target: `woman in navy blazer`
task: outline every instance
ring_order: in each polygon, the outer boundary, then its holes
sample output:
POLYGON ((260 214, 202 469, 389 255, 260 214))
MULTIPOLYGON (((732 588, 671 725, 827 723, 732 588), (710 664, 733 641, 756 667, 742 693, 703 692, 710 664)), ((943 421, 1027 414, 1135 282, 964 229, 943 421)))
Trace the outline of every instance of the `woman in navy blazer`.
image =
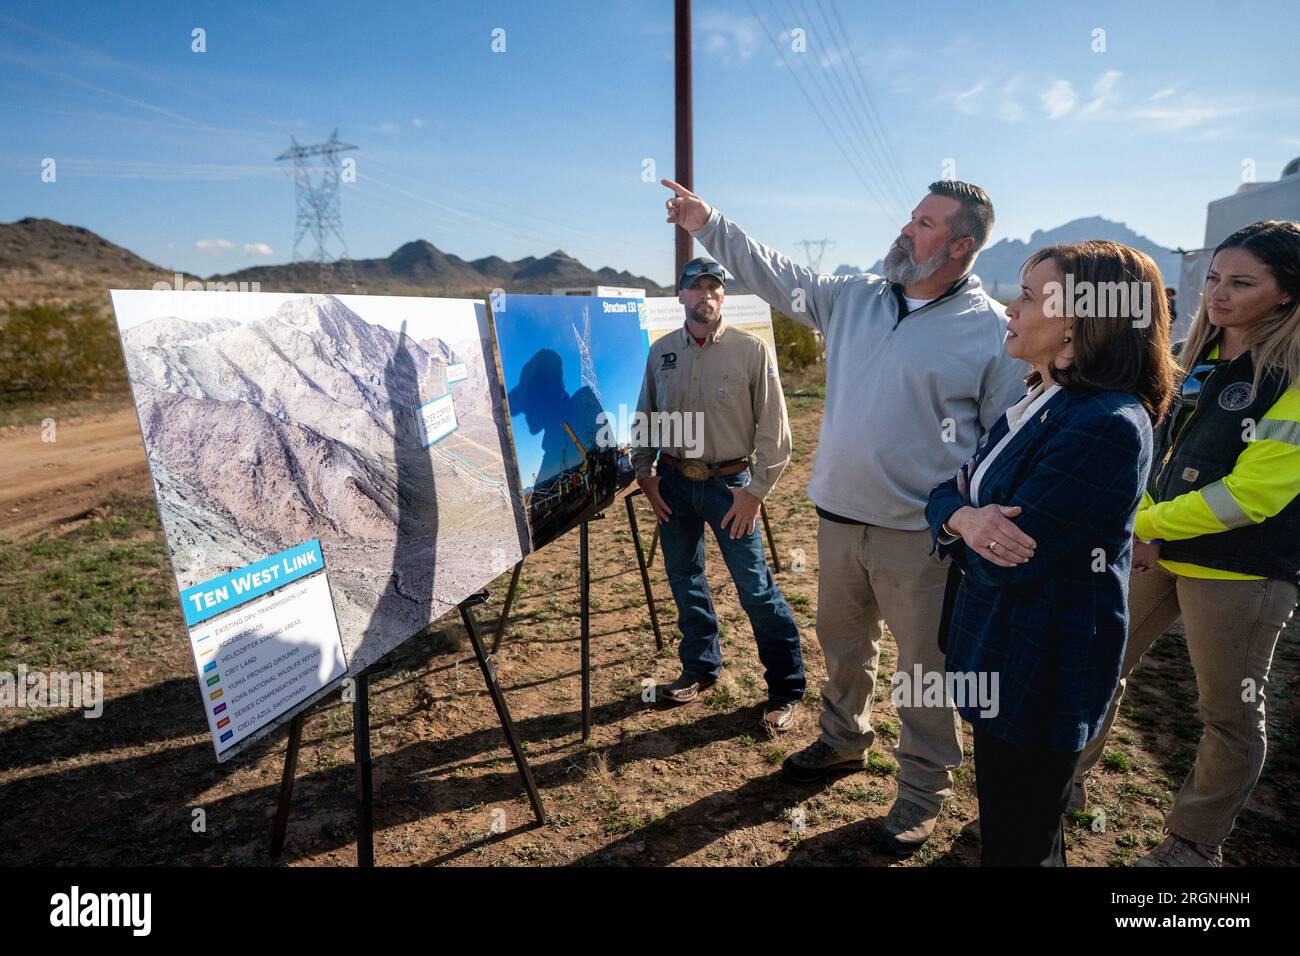
POLYGON ((1099 730, 1118 682, 1127 633, 1126 601, 1133 521, 1150 465, 1153 425, 1170 401, 1174 376, 1168 341, 1170 320, 1159 270, 1147 255, 1118 243, 1091 241, 1040 249, 1024 265, 1021 295, 1008 306, 1007 352, 1031 364, 1027 396, 1008 410, 956 476, 932 490, 925 514, 940 553, 951 558, 962 573, 946 632, 947 686, 960 714, 973 725, 983 865, 1064 865, 1062 821, 1080 751, 1099 730))

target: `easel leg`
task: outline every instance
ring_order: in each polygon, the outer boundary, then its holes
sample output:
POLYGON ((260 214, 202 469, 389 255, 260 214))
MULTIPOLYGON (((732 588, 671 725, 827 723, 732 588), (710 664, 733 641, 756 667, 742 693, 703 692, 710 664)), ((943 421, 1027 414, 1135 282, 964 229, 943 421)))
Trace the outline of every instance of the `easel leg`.
POLYGON ((772 557, 773 569, 774 573, 781 573, 782 568, 778 551, 775 544, 766 509, 765 503, 760 503, 760 510, 762 522, 765 530, 767 541, 769 551, 772 557))
POLYGON ((514 567, 501 613, 495 628, 491 653, 497 653, 508 619, 511 607, 516 594, 522 567, 522 558, 514 567))
POLYGON ((647 567, 653 565, 655 553, 659 538, 659 530, 657 522, 653 533, 649 551, 646 560, 647 567))
POLYGON ((581 737, 584 742, 588 740, 590 733, 590 620, 589 590, 590 586, 589 563, 589 543, 588 522, 582 521, 580 528, 580 601, 581 635, 582 718, 581 737))
POLYGON ((478 624, 470 608, 487 600, 487 592, 479 592, 462 602, 459 606, 464 624, 469 635, 479 664, 518 770, 524 782, 538 825, 545 825, 548 820, 530 767, 522 750, 502 692, 497 682, 494 669, 485 651, 478 624))
POLYGON ((358 867, 374 867, 373 843, 373 807, 372 766, 370 746, 368 686, 369 674, 363 670, 355 679, 355 695, 353 703, 354 756, 356 769, 358 808, 357 861, 358 867))
POLYGON ((305 711, 299 713, 291 720, 287 747, 277 808, 273 828, 270 852, 271 861, 276 861, 281 857, 287 829, 287 825, 305 716, 305 711))
POLYGON ((656 643, 657 649, 662 652, 664 646, 657 616, 656 608, 647 565, 642 548, 638 522, 631 495, 625 499, 630 528, 637 557, 642 582, 656 643))

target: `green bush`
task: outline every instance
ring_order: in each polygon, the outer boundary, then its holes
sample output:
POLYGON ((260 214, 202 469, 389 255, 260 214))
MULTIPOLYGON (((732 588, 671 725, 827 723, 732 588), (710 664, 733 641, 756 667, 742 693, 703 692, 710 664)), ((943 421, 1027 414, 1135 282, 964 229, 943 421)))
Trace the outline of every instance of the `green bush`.
POLYGON ((59 304, 36 303, 19 307, 10 303, 0 322, 0 401, 17 402, 32 399, 61 399, 82 397, 102 389, 120 387, 127 382, 115 322, 91 303, 59 304))
POLYGON ((783 373, 799 371, 818 361, 820 357, 820 347, 811 329, 794 321, 773 308, 772 312, 773 330, 779 367, 783 373))

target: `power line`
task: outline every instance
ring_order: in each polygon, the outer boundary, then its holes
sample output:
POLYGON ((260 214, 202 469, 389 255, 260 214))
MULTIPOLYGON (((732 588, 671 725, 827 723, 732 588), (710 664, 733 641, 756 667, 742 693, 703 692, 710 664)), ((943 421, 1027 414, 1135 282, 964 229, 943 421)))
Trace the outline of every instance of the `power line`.
POLYGON ((808 93, 799 77, 790 66, 784 51, 759 13, 752 0, 747 0, 748 5, 773 47, 778 53, 797 86, 852 171, 862 184, 865 190, 886 217, 892 220, 896 217, 896 213, 890 211, 858 167, 826 120, 816 102, 808 93))
POLYGON ((827 21, 823 27, 815 27, 814 20, 802 0, 797 1, 805 20, 814 30, 823 53, 824 69, 830 80, 827 86, 834 86, 844 113, 855 125, 861 141, 871 156, 873 171, 882 187, 889 193, 891 200, 898 203, 903 210, 910 208, 910 197, 896 180, 876 136, 868 132, 864 123, 860 96, 857 104, 852 103, 848 88, 832 57, 836 49, 844 45, 842 37, 840 43, 827 44, 822 37, 834 38, 834 32, 827 21))
MULTIPOLYGON (((891 210, 891 219, 896 219, 907 207, 905 203, 901 203, 891 192, 891 184, 874 168, 875 164, 867 159, 861 144, 851 131, 845 119, 833 107, 816 70, 808 64, 804 69, 817 89, 817 94, 833 117, 839 121, 841 140, 854 150, 861 168, 872 179, 873 187, 881 190, 881 194, 891 210)), ((781 14, 776 5, 776 0, 769 0, 774 15, 780 23, 781 14)), ((790 16, 791 22, 796 18, 790 16)), ((808 58, 803 56, 806 64, 808 58)), ((852 113, 851 109, 845 112, 852 113)))
MULTIPOLYGON (((885 152, 902 187, 910 196, 910 191, 907 179, 897 159, 896 154, 872 97, 857 56, 847 38, 847 32, 837 4, 832 0, 828 0, 830 6, 833 11, 850 58, 858 84, 868 107, 867 113, 869 121, 873 121, 881 139, 885 152)), ((817 0, 820 6, 823 0, 817 0)))

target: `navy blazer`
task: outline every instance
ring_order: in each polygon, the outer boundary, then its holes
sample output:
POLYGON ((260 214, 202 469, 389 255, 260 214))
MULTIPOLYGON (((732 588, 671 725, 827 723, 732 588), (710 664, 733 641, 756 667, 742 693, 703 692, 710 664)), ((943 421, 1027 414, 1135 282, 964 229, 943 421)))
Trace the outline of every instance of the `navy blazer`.
MULTIPOLYGON (((949 673, 998 675, 997 707, 980 710, 979 701, 957 702, 962 717, 1010 744, 1079 752, 1098 731, 1118 683, 1127 635, 1127 594, 1133 522, 1152 460, 1152 428, 1148 414, 1135 394, 1061 389, 1022 427, 981 477, 980 504, 1019 505, 1023 511, 1011 520, 1038 544, 1033 557, 1023 565, 1003 569, 961 541, 935 545, 963 571, 948 634, 946 666, 949 673)), ((931 491, 925 514, 936 543, 942 523, 968 502, 959 494, 955 475, 931 491)), ((969 467, 969 475, 1010 430, 1005 414, 990 432, 969 467)))

